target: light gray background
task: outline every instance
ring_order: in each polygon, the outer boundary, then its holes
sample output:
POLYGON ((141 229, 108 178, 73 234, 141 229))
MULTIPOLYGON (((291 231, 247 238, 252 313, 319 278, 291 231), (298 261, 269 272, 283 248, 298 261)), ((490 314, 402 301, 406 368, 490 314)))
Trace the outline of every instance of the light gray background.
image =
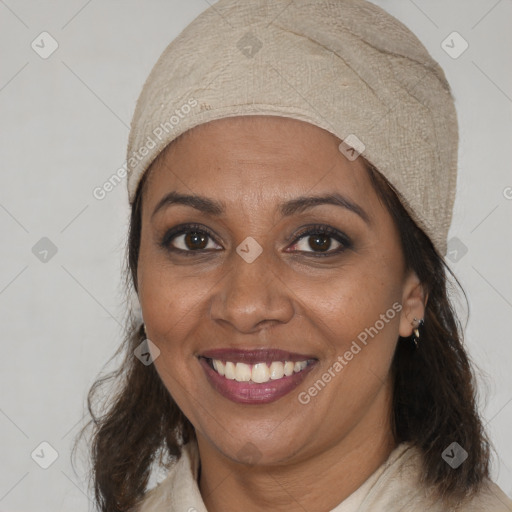
MULTIPOLYGON (((58 0, 54 1, 0 0, 0 99, 2 184, 0 191, 1 264, 0 269, 0 323, 2 334, 0 421, 1 446, 0 511, 80 511, 93 510, 83 471, 75 474, 70 464, 70 446, 84 419, 86 392, 120 342, 125 308, 121 276, 128 212, 124 181, 100 201, 92 193, 123 165, 130 119, 142 84, 162 50, 195 16, 209 6, 205 0, 58 0), (41 46, 40 32, 48 31, 60 46, 47 60, 42 58, 30 47, 33 40, 41 46), (57 254, 46 253, 31 250, 45 236, 57 247, 57 254), (30 454, 40 463, 50 462, 51 450, 39 443, 48 442, 59 454, 49 469, 42 469, 30 454)), ((454 220, 451 232, 449 262, 469 294, 470 312, 466 340, 471 356, 487 377, 481 389, 481 410, 497 450, 492 474, 506 493, 512 496, 512 378, 511 371, 512 261, 511 215, 512 211, 511 138, 512 131, 511 0, 381 0, 376 2, 408 25, 443 67, 454 90, 461 128, 460 170, 454 220), (470 46, 457 59, 447 54, 441 44, 455 30, 470 46)), ((463 40, 451 35, 444 46, 454 54, 462 49, 463 40)))

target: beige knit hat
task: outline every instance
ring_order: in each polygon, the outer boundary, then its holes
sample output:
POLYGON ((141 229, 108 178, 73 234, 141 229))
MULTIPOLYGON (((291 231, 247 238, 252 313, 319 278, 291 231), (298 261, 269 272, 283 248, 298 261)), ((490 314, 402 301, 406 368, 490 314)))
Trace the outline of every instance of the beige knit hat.
POLYGON ((334 134, 344 142, 339 147, 349 159, 361 154, 383 174, 392 185, 412 218, 428 235, 440 253, 444 255, 455 195, 458 141, 457 117, 449 86, 442 70, 417 38, 403 24, 374 4, 361 0, 220 0, 196 18, 164 51, 146 81, 137 103, 129 137, 127 158, 129 199, 132 204, 141 177, 163 148, 182 133, 200 124, 221 118, 243 115, 272 115, 288 117, 314 124, 334 134))

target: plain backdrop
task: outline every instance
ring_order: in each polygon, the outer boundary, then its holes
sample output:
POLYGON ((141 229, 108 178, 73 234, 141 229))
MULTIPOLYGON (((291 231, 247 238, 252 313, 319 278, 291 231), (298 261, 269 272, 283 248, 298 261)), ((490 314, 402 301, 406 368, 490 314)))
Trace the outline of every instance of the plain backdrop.
MULTIPOLYGON (((0 0, 0 122, 1 171, 0 204, 0 325, 3 338, 0 381, 0 512, 93 511, 84 468, 73 471, 69 454, 75 435, 86 420, 85 400, 88 389, 120 343, 125 309, 122 272, 128 213, 127 195, 124 180, 100 201, 92 193, 123 165, 131 116, 143 82, 163 49, 194 17, 209 6, 207 0, 58 0, 52 1, 0 0)), ((512 316, 512 172, 512 65, 508 54, 512 45, 512 1, 506 0, 381 0, 376 2, 405 23, 419 37, 445 71, 453 89, 460 122, 460 160, 457 197, 447 259, 467 292, 470 311, 466 334, 467 349, 482 372, 480 408, 497 451, 493 459, 493 476, 506 493, 512 496, 512 352, 510 320, 512 316)))

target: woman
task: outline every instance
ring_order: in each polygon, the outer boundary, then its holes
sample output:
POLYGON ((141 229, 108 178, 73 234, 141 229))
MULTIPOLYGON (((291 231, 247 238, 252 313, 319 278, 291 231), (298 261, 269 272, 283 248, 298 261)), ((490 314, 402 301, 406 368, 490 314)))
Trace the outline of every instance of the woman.
POLYGON ((444 74, 414 35, 381 9, 363 0, 295 2, 221 0, 192 22, 163 53, 146 82, 135 111, 128 145, 128 190, 132 208, 129 241, 129 275, 140 302, 143 323, 134 323, 127 339, 127 358, 118 373, 122 385, 103 416, 97 417, 92 449, 95 495, 102 511, 220 511, 293 510, 352 512, 512 510, 512 502, 489 478, 489 446, 475 404, 473 378, 455 315, 448 300, 443 259, 455 193, 457 142, 456 112, 444 74), (147 494, 146 489, 153 464, 158 459, 168 470, 168 476, 147 494))

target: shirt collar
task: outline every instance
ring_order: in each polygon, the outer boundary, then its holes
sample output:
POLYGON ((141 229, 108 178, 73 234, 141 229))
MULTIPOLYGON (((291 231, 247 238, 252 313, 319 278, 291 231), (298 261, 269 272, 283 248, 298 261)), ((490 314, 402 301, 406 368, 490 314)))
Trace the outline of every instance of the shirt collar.
MULTIPOLYGON (((170 468, 166 478, 150 491, 146 495, 139 512, 208 512, 201 496, 197 480, 200 463, 197 442, 190 442, 183 446, 181 458, 170 468)), ((330 512, 354 512, 367 509, 368 498, 377 493, 383 482, 388 480, 397 470, 405 464, 408 459, 412 459, 412 468, 418 468, 416 458, 418 454, 417 449, 406 443, 402 443, 395 448, 385 462, 353 493, 330 512)))

